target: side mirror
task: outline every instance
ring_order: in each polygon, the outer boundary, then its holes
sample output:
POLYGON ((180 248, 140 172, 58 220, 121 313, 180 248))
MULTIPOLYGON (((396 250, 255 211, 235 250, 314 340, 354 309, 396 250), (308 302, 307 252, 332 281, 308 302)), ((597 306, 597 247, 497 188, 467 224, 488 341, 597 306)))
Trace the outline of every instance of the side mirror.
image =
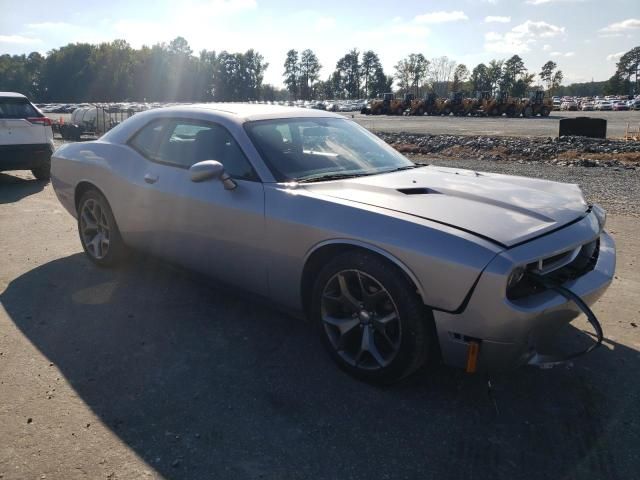
POLYGON ((196 182, 201 182, 207 180, 216 178, 222 180, 225 190, 233 190, 238 186, 229 175, 229 174, 224 171, 224 167, 220 162, 213 160, 205 160, 197 163, 191 166, 189 170, 191 181, 196 182))

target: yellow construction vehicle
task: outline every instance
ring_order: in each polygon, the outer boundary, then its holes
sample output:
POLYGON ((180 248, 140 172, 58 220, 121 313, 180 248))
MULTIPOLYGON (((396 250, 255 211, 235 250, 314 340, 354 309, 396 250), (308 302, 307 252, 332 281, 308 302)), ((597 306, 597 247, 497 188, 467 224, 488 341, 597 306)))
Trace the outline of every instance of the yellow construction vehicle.
POLYGON ((440 114, 444 103, 442 99, 437 98, 436 93, 429 93, 423 98, 412 100, 409 108, 406 112, 407 115, 429 115, 440 114))
POLYGON ((532 93, 529 98, 523 102, 521 110, 523 116, 528 118, 530 117, 539 115, 545 117, 549 116, 553 108, 552 100, 544 97, 544 91, 539 90, 532 93))
POLYGON ((465 116, 470 114, 473 108, 474 101, 471 99, 464 98, 464 97, 462 92, 455 92, 450 94, 449 98, 445 100, 441 110, 443 114, 448 116, 452 113, 457 116, 465 116))
POLYGON ((521 107, 519 100, 509 96, 506 92, 500 92, 497 96, 487 100, 483 106, 483 109, 486 115, 491 116, 501 116, 505 114, 509 117, 514 117, 520 113, 521 107))
POLYGON ((405 94, 403 99, 395 99, 394 93, 384 93, 382 99, 374 99, 365 107, 361 111, 361 113, 375 115, 402 115, 411 105, 414 98, 414 94, 405 94))

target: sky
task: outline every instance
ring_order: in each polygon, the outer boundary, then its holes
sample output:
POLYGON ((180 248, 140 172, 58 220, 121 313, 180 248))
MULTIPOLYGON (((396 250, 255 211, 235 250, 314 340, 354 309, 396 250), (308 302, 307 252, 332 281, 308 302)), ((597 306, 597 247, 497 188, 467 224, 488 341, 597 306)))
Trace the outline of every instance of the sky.
POLYGON ((269 66, 265 74, 265 83, 282 86, 283 63, 288 49, 313 49, 322 64, 321 79, 325 79, 334 70, 336 61, 350 49, 373 50, 379 55, 386 72, 392 75, 394 64, 410 53, 422 53, 428 58, 446 56, 471 68, 481 62, 520 55, 531 73, 537 73, 547 60, 554 60, 564 73, 565 83, 606 80, 614 73, 616 61, 623 53, 640 44, 640 0, 491 0, 431 1, 405 0, 401 2, 326 0, 311 2, 288 0, 135 0, 31 2, 0 1, 0 53, 18 54, 38 51, 44 54, 53 48, 76 42, 98 43, 119 38, 126 40, 134 47, 169 41, 177 36, 185 37, 193 50, 242 51, 253 48, 263 54, 269 66))

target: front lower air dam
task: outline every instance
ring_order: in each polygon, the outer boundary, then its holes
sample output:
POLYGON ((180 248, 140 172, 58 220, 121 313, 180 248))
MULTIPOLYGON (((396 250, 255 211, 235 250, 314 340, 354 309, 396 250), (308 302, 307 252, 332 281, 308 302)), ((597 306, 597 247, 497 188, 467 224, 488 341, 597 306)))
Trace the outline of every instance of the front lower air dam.
POLYGON ((528 273, 529 277, 534 281, 549 289, 553 290, 567 299, 574 302, 586 316, 590 324, 596 332, 596 341, 584 350, 563 356, 535 354, 527 364, 545 369, 565 364, 576 358, 591 352, 602 344, 603 336, 603 331, 600 323, 595 315, 586 303, 577 295, 570 290, 555 282, 533 273, 528 273))

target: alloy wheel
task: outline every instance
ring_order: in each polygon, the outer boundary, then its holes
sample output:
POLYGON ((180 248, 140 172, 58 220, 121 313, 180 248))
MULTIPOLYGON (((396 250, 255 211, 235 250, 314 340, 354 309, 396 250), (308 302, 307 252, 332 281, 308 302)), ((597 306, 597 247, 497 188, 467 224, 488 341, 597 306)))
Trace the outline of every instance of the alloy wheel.
POLYGON ((80 214, 80 231, 82 239, 88 253, 96 259, 101 260, 108 255, 111 236, 111 230, 107 216, 104 209, 99 202, 90 197, 83 205, 80 214))
POLYGON ((388 366, 396 356, 400 348, 402 331, 399 312, 389 292, 373 276, 358 270, 343 270, 332 276, 323 289, 321 303, 321 316, 325 332, 331 344, 339 356, 351 366, 368 370, 377 370, 388 366))

